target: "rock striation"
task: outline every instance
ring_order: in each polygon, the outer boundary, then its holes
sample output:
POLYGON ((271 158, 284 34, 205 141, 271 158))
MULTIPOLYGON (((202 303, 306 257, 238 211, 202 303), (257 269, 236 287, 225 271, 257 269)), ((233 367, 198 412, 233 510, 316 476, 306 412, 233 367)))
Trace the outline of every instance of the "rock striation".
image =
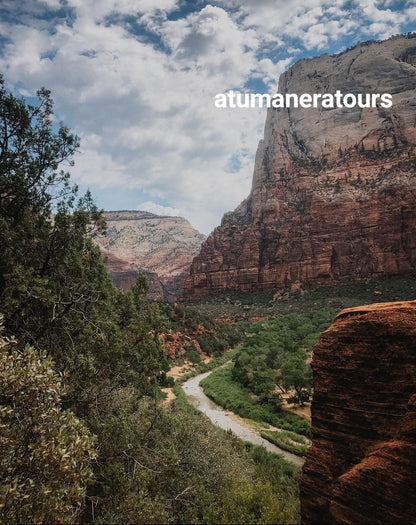
POLYGON ((313 445, 309 450, 303 470, 301 485, 301 512, 303 525, 409 524, 415 522, 416 506, 416 301, 395 303, 386 303, 345 310, 339 314, 332 326, 322 334, 314 350, 312 365, 314 373, 314 395, 312 405, 312 421, 313 445))
POLYGON ((107 268, 115 283, 125 289, 129 289, 139 273, 143 273, 148 276, 149 284, 149 296, 153 298, 174 298, 181 293, 184 277, 188 270, 193 258, 198 252, 205 236, 194 229, 186 219, 179 217, 159 216, 148 212, 136 211, 113 211, 103 213, 107 224, 107 234, 97 240, 103 255, 106 259, 107 268))
POLYGON ((338 55, 301 60, 280 77, 278 91, 282 93, 362 93, 390 93, 393 98, 392 108, 316 108, 268 109, 264 136, 257 150, 251 194, 234 211, 224 215, 221 225, 212 232, 193 261, 184 288, 184 298, 194 300, 232 290, 243 291, 290 289, 302 285, 318 286, 355 281, 368 277, 379 278, 412 272, 416 266, 416 33, 383 41, 363 43, 338 55))

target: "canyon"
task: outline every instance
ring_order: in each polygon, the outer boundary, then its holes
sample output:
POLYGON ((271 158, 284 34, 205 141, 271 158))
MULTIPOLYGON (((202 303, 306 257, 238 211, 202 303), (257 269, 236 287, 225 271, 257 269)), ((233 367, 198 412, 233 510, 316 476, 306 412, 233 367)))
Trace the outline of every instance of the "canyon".
POLYGON ((186 219, 179 217, 160 216, 148 212, 138 211, 112 211, 103 213, 107 224, 107 234, 96 239, 105 260, 109 273, 116 284, 126 290, 130 289, 138 274, 144 274, 148 277, 149 289, 149 298, 156 299, 173 299, 181 292, 184 278, 188 271, 193 258, 198 252, 205 236, 194 229, 186 219))
POLYGON ((339 314, 330 328, 321 335, 319 343, 315 346, 312 364, 314 375, 314 395, 312 405, 312 421, 313 443, 307 454, 301 484, 302 524, 307 525, 323 524, 342 525, 369 524, 373 525, 414 523, 416 512, 416 485, 414 476, 416 461, 416 300, 407 302, 383 303, 344 310, 339 314))
POLYGON ((300 60, 280 77, 278 93, 334 93, 338 90, 344 93, 388 93, 392 95, 392 107, 359 108, 289 108, 268 110, 264 135, 258 146, 250 195, 234 211, 225 214, 220 225, 208 237, 193 261, 184 284, 183 298, 196 300, 231 291, 250 292, 260 290, 293 291, 312 287, 347 283, 369 277, 378 279, 413 272, 416 267, 416 131, 416 35, 410 34, 379 42, 375 41, 364 43, 337 55, 300 60))

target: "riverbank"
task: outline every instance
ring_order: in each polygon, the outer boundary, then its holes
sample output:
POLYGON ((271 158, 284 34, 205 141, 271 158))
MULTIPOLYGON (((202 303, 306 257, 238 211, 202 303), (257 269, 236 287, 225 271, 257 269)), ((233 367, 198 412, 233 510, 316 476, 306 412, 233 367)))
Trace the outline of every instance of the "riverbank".
POLYGON ((303 466, 304 459, 280 448, 261 437, 259 433, 252 428, 240 418, 222 408, 207 397, 204 393, 200 385, 201 381, 210 375, 213 371, 208 371, 189 379, 181 385, 186 395, 188 400, 194 407, 202 412, 217 426, 233 433, 242 440, 250 442, 254 444, 264 446, 266 450, 280 455, 286 460, 298 466, 303 466))

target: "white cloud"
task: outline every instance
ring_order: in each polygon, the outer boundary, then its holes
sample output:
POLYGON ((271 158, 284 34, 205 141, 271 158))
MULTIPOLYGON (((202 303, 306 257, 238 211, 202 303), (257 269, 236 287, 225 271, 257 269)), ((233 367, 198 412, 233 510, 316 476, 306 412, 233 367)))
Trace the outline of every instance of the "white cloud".
POLYGON ((173 216, 173 217, 183 215, 179 209, 161 205, 151 201, 147 201, 142 203, 137 206, 137 210, 150 212, 157 215, 166 216, 173 216))
POLYGON ((99 20, 114 13, 121 14, 148 14, 157 11, 170 11, 177 7, 177 0, 158 0, 157 6, 153 0, 102 0, 98 1, 84 0, 67 0, 67 5, 72 8, 76 9, 78 16, 91 18, 95 20, 99 20))
POLYGON ((175 21, 165 21, 160 28, 159 32, 164 42, 172 51, 172 57, 178 66, 187 70, 192 69, 200 79, 204 78, 210 85, 217 80, 216 84, 224 90, 224 85, 239 85, 243 83, 252 70, 256 68, 255 51, 260 43, 255 31, 248 29, 243 30, 234 22, 226 11, 220 8, 208 5, 199 12, 190 14, 187 18, 175 21))
POLYGON ((157 206, 159 201, 189 218, 194 225, 206 233, 219 222, 223 213, 235 207, 249 192, 253 167, 253 157, 264 126, 265 112, 260 110, 215 109, 213 101, 216 93, 234 89, 243 90, 247 82, 262 80, 272 92, 280 75, 305 48, 323 51, 342 37, 353 35, 379 36, 396 30, 407 20, 416 18, 414 2, 409 2, 402 12, 393 11, 393 3, 381 5, 373 0, 365 0, 347 12, 343 0, 276 1, 272 0, 224 0, 210 3, 195 3, 195 10, 186 16, 169 17, 169 13, 180 5, 179 0, 100 0, 68 0, 67 5, 75 14, 71 20, 63 18, 61 14, 41 20, 39 13, 57 8, 57 0, 28 1, 27 17, 20 18, 16 4, 5 1, 12 16, 0 23, 0 32, 6 39, 0 59, 0 67, 9 83, 24 93, 33 93, 43 85, 52 90, 58 119, 63 119, 81 138, 81 151, 71 172, 76 181, 103 191, 118 193, 122 190, 137 196, 136 202, 157 206), (134 24, 147 30, 141 34, 132 30, 134 24))
POLYGON ((323 49, 328 43, 337 41, 341 36, 348 34, 355 30, 360 34, 373 36, 377 38, 386 38, 400 31, 401 25, 410 22, 414 13, 415 0, 409 0, 401 10, 393 10, 398 2, 390 1, 364 0, 350 3, 347 10, 345 0, 294 0, 290 2, 283 0, 220 0, 218 3, 225 7, 235 7, 238 11, 234 16, 241 19, 241 23, 244 27, 256 29, 262 36, 263 42, 274 42, 279 46, 287 38, 297 38, 310 49, 323 49))

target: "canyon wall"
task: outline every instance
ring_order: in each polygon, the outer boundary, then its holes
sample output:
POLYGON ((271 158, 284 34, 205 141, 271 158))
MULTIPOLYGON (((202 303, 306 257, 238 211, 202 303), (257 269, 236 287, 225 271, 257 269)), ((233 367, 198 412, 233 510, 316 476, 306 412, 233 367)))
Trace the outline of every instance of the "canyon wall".
POLYGON ((280 77, 278 92, 283 93, 335 93, 338 89, 344 93, 390 93, 393 97, 393 106, 386 110, 379 104, 374 108, 293 108, 268 110, 264 137, 257 150, 251 194, 232 212, 225 214, 221 224, 209 236, 191 265, 190 273, 185 282, 184 297, 193 300, 232 290, 244 291, 288 289, 302 285, 316 286, 350 282, 366 277, 380 278, 414 271, 416 262, 416 34, 381 41, 365 43, 336 56, 327 55, 298 62, 280 77))
POLYGON ((386 303, 345 310, 339 314, 332 326, 321 335, 319 343, 315 346, 312 364, 314 375, 314 395, 312 405, 313 446, 309 449, 303 471, 301 486, 301 512, 303 525, 331 524, 336 525, 397 525, 415 523, 416 512, 416 301, 396 303, 386 303))
POLYGON ((181 293, 184 278, 188 271, 193 258, 198 252, 205 236, 194 229, 186 219, 179 217, 159 216, 148 212, 138 211, 115 211, 103 213, 107 224, 107 234, 97 240, 107 265, 108 271, 116 284, 126 290, 130 288, 139 273, 144 273, 149 278, 149 298, 158 298, 173 299, 181 293))

